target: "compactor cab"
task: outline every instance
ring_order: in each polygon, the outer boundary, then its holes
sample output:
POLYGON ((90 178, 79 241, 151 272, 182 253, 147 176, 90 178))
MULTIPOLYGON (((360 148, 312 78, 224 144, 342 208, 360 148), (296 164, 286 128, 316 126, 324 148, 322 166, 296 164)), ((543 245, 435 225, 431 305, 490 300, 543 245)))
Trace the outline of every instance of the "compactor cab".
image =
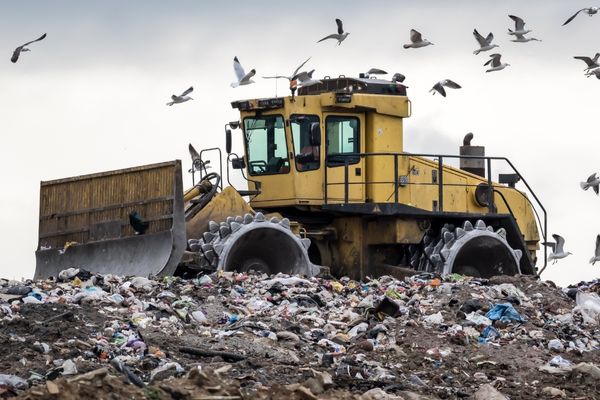
POLYGON ((240 112, 240 120, 226 124, 226 181, 237 170, 246 179, 247 187, 223 187, 221 171, 208 173, 206 155, 212 152, 222 162, 220 149, 192 150, 193 170, 201 179, 193 188, 182 194, 180 162, 171 163, 169 186, 155 192, 147 187, 153 187, 153 166, 42 183, 40 227, 37 276, 44 276, 69 266, 106 270, 172 274, 177 263, 177 273, 214 269, 312 274, 326 266, 334 275, 358 278, 384 274, 403 275, 419 271, 443 274, 458 273, 484 277, 501 274, 535 274, 536 251, 539 247, 538 222, 545 237, 546 213, 526 181, 506 157, 486 157, 483 147, 471 146, 466 137, 459 155, 413 154, 403 147, 403 120, 411 115, 411 105, 403 85, 385 80, 338 77, 299 90, 298 96, 235 101, 231 105, 240 112), (135 209, 143 210, 142 216, 150 221, 148 233, 133 233, 126 217, 135 209), (138 247, 146 245, 159 255, 136 265, 137 252, 127 253, 127 241, 138 247), (232 141, 244 142, 244 154, 231 153, 232 141), (168 236, 160 247, 151 238, 160 233, 168 236), (506 169, 499 182, 494 182, 495 173, 506 169), (85 201, 73 201, 78 193, 85 193, 85 201), (72 195, 60 197, 59 188, 72 195), (461 168, 444 164, 450 160, 461 168), (534 202, 517 186, 527 190, 534 202))

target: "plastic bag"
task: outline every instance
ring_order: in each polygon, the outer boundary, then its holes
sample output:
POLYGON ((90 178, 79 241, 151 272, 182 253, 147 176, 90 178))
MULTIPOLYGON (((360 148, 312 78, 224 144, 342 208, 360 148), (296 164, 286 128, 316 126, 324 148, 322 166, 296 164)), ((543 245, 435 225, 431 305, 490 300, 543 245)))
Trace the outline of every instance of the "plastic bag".
POLYGON ((522 317, 510 303, 504 303, 500 304, 495 304, 493 307, 486 315, 490 320, 494 321, 499 320, 502 322, 523 322, 525 321, 522 317))
POLYGON ((582 316, 585 324, 596 325, 600 324, 600 298, 597 294, 593 293, 578 292, 576 296, 576 301, 577 305, 574 309, 574 311, 578 311, 582 316))

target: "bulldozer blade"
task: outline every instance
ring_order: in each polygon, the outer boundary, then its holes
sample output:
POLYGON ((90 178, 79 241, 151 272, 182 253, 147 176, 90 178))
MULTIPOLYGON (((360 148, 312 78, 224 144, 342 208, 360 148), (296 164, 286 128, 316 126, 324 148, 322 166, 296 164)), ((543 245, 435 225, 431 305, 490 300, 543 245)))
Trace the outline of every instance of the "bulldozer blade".
POLYGON ((43 182, 40 188, 39 240, 36 255, 35 279, 58 275, 61 270, 72 267, 81 268, 92 272, 142 276, 159 275, 172 275, 180 261, 186 247, 186 240, 181 161, 168 162, 94 174, 43 182), (136 232, 131 223, 129 213, 137 212, 140 218, 149 224, 145 232, 136 232))

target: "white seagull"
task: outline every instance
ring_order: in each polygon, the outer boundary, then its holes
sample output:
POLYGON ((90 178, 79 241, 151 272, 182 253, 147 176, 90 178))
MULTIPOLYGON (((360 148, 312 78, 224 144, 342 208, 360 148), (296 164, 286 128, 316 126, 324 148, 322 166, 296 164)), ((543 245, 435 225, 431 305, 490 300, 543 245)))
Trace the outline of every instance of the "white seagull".
POLYGON ((368 78, 372 75, 384 75, 388 74, 387 72, 381 69, 375 68, 371 68, 365 73, 365 77, 368 78))
POLYGON ((193 87, 191 86, 186 90, 179 96, 175 95, 171 96, 172 101, 165 104, 168 106, 173 106, 171 105, 182 103, 194 99, 188 96, 193 90, 193 87))
POLYGON ((43 34, 43 35, 36 39, 28 42, 20 46, 15 49, 11 58, 11 62, 15 64, 18 60, 21 52, 26 52, 31 50, 25 46, 27 46, 35 42, 41 41, 42 40, 46 37, 46 33, 43 34))
POLYGON ((294 76, 296 76, 299 72, 302 67, 312 58, 310 57, 309 57, 301 64, 295 69, 291 75, 287 76, 278 75, 274 76, 264 76, 261 78, 268 79, 287 79, 288 81, 292 81, 294 76))
POLYGON ((524 43, 532 41, 539 41, 541 42, 542 40, 536 38, 530 37, 528 38, 523 35, 524 34, 516 34, 516 39, 513 39, 510 41, 520 43, 524 43))
POLYGON ((443 97, 446 97, 446 92, 444 88, 445 87, 446 87, 454 89, 460 89, 461 87, 460 85, 449 79, 445 79, 438 82, 431 88, 429 92, 432 92, 434 96, 436 92, 440 93, 443 97))
POLYGON ((585 191, 586 191, 591 187, 593 188, 594 192, 598 195, 600 191, 600 178, 597 177, 597 173, 594 173, 587 178, 586 182, 580 182, 580 187, 585 191))
POLYGON ((322 83, 322 81, 311 78, 315 70, 314 69, 308 72, 301 72, 293 77, 293 80, 297 80, 300 87, 304 87, 313 86, 311 85, 322 83))
POLYGON ((515 30, 508 29, 508 34, 511 35, 524 35, 531 32, 531 30, 526 30, 524 27, 525 23, 523 19, 517 16, 511 15, 509 15, 509 19, 510 17, 515 23, 515 30))
POLYGON ((405 44, 402 46, 406 49, 411 48, 418 48, 425 47, 429 45, 434 45, 429 40, 423 39, 421 33, 415 30, 416 29, 411 29, 410 33, 410 37, 411 43, 409 44, 405 44))
POLYGON ((490 65, 490 69, 486 70, 486 72, 490 72, 499 71, 505 68, 511 64, 505 63, 501 63, 501 54, 496 53, 491 55, 490 54, 491 59, 487 61, 483 66, 490 65))
POLYGON ((597 14, 600 9, 599 7, 588 7, 590 8, 585 8, 581 9, 578 11, 563 23, 562 26, 564 26, 572 21, 578 14, 582 12, 586 14, 591 17, 592 16, 596 14, 597 14))
POLYGON ((595 250, 594 257, 591 258, 589 262, 593 265, 596 263, 594 262, 600 261, 600 235, 597 235, 596 240, 595 250))
POLYGON ((568 256, 573 254, 572 253, 564 251, 564 247, 565 239, 561 236, 557 234, 552 235, 556 242, 543 242, 542 244, 551 248, 552 248, 553 252, 548 256, 548 261, 553 261, 553 265, 558 261, 556 260, 562 259, 568 256))
POLYGON ((476 56, 477 55, 481 52, 487 51, 500 46, 495 44, 490 43, 493 41, 494 37, 493 33, 490 32, 486 38, 485 38, 475 29, 474 28, 473 34, 476 40, 479 44, 480 46, 481 47, 473 52, 476 56))
POLYGON ((593 59, 589 57, 585 56, 574 56, 574 60, 575 59, 581 60, 585 62, 587 66, 588 67, 584 69, 584 71, 588 71, 600 67, 600 64, 598 64, 598 60, 600 56, 600 53, 596 53, 593 59))
POLYGON ((247 85, 255 82, 251 78, 256 74, 256 70, 252 69, 251 71, 246 74, 237 57, 234 57, 234 61, 233 64, 235 73, 237 78, 236 82, 231 83, 231 87, 235 88, 242 85, 247 85))
POLYGON ((349 34, 349 32, 344 32, 342 20, 338 18, 338 19, 335 20, 337 25, 337 33, 331 34, 319 40, 317 43, 324 41, 328 39, 333 39, 337 40, 337 45, 340 45, 346 38, 349 34))

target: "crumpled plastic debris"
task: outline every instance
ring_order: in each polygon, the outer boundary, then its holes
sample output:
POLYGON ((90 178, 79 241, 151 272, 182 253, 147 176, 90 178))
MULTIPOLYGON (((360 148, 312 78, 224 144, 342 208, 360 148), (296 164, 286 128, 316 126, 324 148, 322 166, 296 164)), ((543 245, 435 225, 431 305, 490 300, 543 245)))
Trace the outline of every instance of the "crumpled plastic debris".
POLYGON ((517 322, 521 323, 526 321, 522 317, 510 303, 502 303, 500 304, 495 304, 486 315, 486 317, 493 321, 510 322, 517 322))

